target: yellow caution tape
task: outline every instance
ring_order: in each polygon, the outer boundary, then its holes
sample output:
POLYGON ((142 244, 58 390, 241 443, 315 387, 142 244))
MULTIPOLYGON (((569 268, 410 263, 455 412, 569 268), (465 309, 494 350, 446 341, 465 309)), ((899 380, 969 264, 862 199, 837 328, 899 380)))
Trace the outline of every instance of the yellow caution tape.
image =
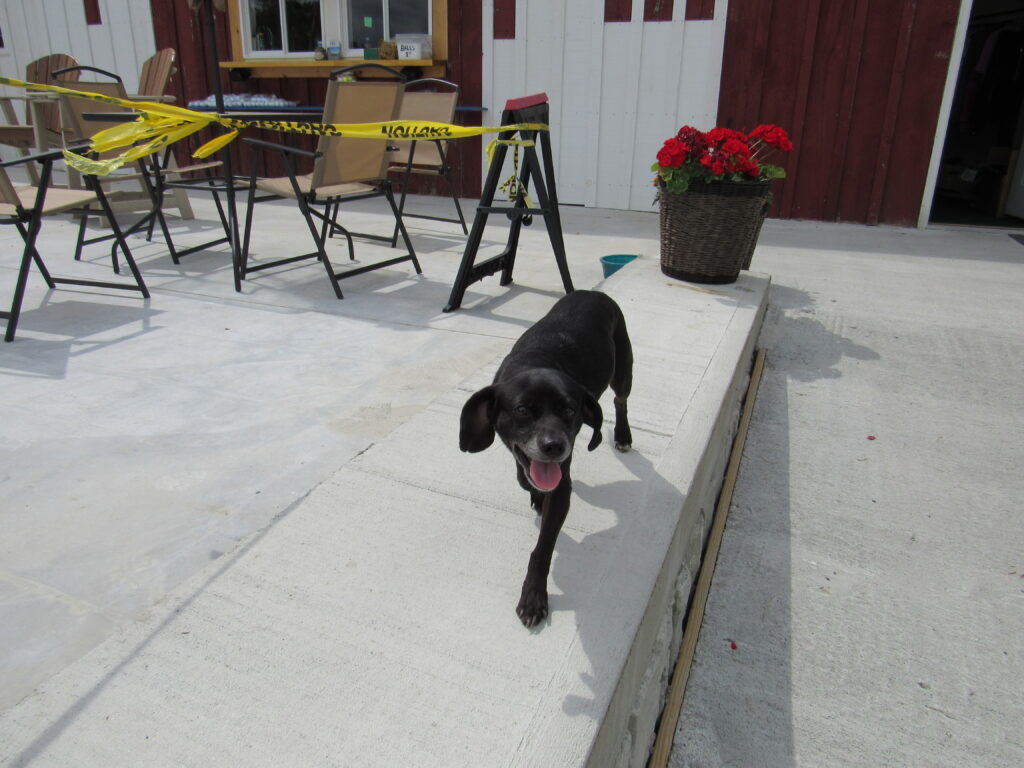
POLYGON ((0 77, 0 85, 24 88, 33 91, 44 91, 111 104, 134 110, 141 114, 136 120, 99 131, 90 138, 89 152, 103 153, 125 148, 121 154, 109 159, 93 160, 68 150, 63 153, 69 166, 89 175, 106 175, 127 163, 140 159, 211 125, 216 124, 233 130, 206 143, 192 154, 196 158, 208 157, 230 143, 242 128, 254 128, 309 135, 343 136, 353 138, 396 140, 451 140, 493 133, 550 130, 546 124, 524 123, 497 127, 465 126, 429 121, 401 120, 374 123, 334 124, 235 119, 161 103, 123 99, 90 92, 0 77))
POLYGON ((513 158, 513 174, 500 185, 499 189, 506 193, 510 202, 515 202, 521 198, 526 208, 533 208, 533 202, 528 193, 526 187, 519 178, 519 146, 534 146, 533 140, 513 139, 506 140, 500 139, 493 139, 486 148, 488 167, 493 163, 493 156, 498 144, 510 145, 514 147, 513 158))

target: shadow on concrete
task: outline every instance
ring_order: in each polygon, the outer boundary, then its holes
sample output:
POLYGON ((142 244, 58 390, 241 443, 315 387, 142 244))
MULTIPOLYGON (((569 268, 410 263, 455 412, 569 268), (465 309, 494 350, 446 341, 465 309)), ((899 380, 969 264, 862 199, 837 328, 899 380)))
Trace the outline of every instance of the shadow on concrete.
POLYGON ((761 765, 783 768, 795 767, 792 643, 792 549, 790 475, 790 382, 810 382, 841 377, 838 365, 844 357, 868 361, 881 359, 874 350, 854 342, 803 313, 815 304, 811 294, 773 282, 760 344, 768 352, 726 529, 670 763, 673 768, 738 765, 756 754, 761 765))
MULTIPOLYGON (((622 538, 622 529, 634 522, 642 507, 637 498, 642 494, 657 493, 656 486, 664 487, 667 482, 656 473, 653 463, 639 451, 633 450, 625 453, 615 452, 616 456, 635 478, 591 485, 574 480, 574 496, 596 508, 610 510, 614 515, 615 525, 583 537, 578 543, 566 535, 560 536, 556 548, 557 556, 553 564, 551 580, 564 594, 552 597, 552 612, 569 611, 574 612, 579 641, 590 662, 591 672, 581 672, 580 679, 595 694, 589 699, 571 694, 562 703, 562 712, 573 717, 600 717, 595 712, 594 701, 597 697, 598 676, 608 677, 603 687, 615 686, 620 669, 603 668, 599 662, 607 659, 603 637, 604 624, 600 617, 587 616, 584 606, 594 604, 593 600, 579 599, 576 594, 600 589, 601 584, 594 584, 587 579, 589 553, 602 548, 602 542, 622 538)), ((610 438, 598 450, 613 450, 610 438)), ((611 437, 610 431, 606 429, 606 439, 611 437)), ((622 563, 621 568, 628 568, 628 564, 622 563)))
MULTIPOLYGON (((770 290, 770 300, 759 344, 769 352, 769 364, 774 359, 773 350, 778 349, 784 356, 786 371, 790 377, 802 382, 810 382, 820 379, 834 379, 842 376, 836 365, 846 357, 864 361, 880 360, 880 355, 869 348, 855 343, 816 320, 800 313, 811 313, 814 301, 810 294, 797 289, 773 283, 770 290)), ((781 361, 777 360, 772 364, 779 365, 781 361)))
POLYGON ((792 635, 790 494, 789 477, 788 371, 777 366, 769 354, 758 394, 743 463, 719 555, 691 679, 677 729, 671 767, 739 765, 751 755, 759 755, 759 765, 787 768, 796 766, 793 719, 791 645, 792 635))
POLYGON ((66 338, 55 340, 34 340, 29 344, 15 342, 0 347, 0 370, 9 374, 48 378, 64 378, 69 359, 154 332, 153 319, 163 313, 148 306, 151 300, 144 300, 134 305, 105 304, 64 298, 70 291, 63 290, 58 293, 50 291, 38 306, 23 309, 19 321, 18 330, 44 333, 66 338), (97 339, 89 339, 94 336, 103 336, 97 339))

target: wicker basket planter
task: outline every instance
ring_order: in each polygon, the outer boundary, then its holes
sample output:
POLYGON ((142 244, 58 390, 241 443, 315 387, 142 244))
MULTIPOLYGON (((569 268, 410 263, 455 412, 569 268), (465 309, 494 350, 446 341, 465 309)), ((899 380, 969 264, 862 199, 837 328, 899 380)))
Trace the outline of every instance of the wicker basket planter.
POLYGON ((718 181, 707 183, 692 183, 684 194, 668 193, 663 187, 660 191, 660 218, 661 270, 668 276, 692 282, 721 284, 735 282, 741 269, 748 269, 766 213, 771 203, 771 181, 736 182, 718 181))

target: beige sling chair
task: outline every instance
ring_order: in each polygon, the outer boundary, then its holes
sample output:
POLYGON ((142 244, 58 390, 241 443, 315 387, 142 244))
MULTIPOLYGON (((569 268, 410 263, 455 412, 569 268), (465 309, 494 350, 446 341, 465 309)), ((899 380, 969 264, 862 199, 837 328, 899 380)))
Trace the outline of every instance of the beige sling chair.
MULTIPOLYGON (((417 274, 422 272, 395 201, 387 173, 389 142, 384 140, 352 138, 341 136, 320 136, 316 152, 310 152, 281 144, 246 138, 252 148, 251 175, 243 242, 242 275, 305 259, 316 258, 322 263, 338 299, 343 298, 340 280, 410 260, 417 274), (327 240, 336 231, 346 236, 350 259, 355 260, 353 237, 361 237, 392 243, 392 235, 355 234, 336 222, 338 206, 348 202, 376 197, 386 197, 407 252, 400 256, 340 271, 334 270, 325 248, 327 240), (250 265, 249 252, 255 202, 288 197, 296 202, 305 220, 316 247, 313 252, 250 265), (273 152, 279 155, 287 172, 286 176, 260 179, 255 176, 259 152, 273 152), (310 174, 297 175, 296 158, 313 158, 313 169, 310 174)), ((403 91, 401 79, 343 82, 338 78, 350 69, 387 68, 377 65, 362 65, 333 72, 328 84, 322 121, 327 124, 381 122, 395 119, 399 111, 403 91)))
MULTIPOLYGON (((469 233, 452 178, 452 168, 449 158, 450 142, 439 140, 422 141, 399 141, 392 143, 396 150, 389 158, 389 171, 402 173, 399 210, 403 217, 420 218, 461 224, 464 235, 469 233), (409 181, 412 174, 426 175, 444 178, 456 209, 457 218, 444 217, 406 212, 405 205, 409 181)), ((435 78, 423 78, 406 83, 398 119, 409 120, 421 120, 445 123, 453 123, 459 95, 459 86, 451 82, 435 78)), ((393 243, 398 237, 397 227, 393 236, 393 243)))

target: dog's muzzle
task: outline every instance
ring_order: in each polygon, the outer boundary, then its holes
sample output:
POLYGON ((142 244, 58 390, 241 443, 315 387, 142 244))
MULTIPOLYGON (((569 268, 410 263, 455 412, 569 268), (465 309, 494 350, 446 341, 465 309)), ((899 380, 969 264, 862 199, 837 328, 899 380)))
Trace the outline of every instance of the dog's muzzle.
POLYGON ((533 441, 525 447, 515 446, 513 451, 516 458, 523 467, 530 482, 539 492, 551 492, 561 483, 562 475, 561 462, 568 458, 570 450, 564 443, 553 441, 543 444, 542 450, 538 450, 538 441, 533 441))

